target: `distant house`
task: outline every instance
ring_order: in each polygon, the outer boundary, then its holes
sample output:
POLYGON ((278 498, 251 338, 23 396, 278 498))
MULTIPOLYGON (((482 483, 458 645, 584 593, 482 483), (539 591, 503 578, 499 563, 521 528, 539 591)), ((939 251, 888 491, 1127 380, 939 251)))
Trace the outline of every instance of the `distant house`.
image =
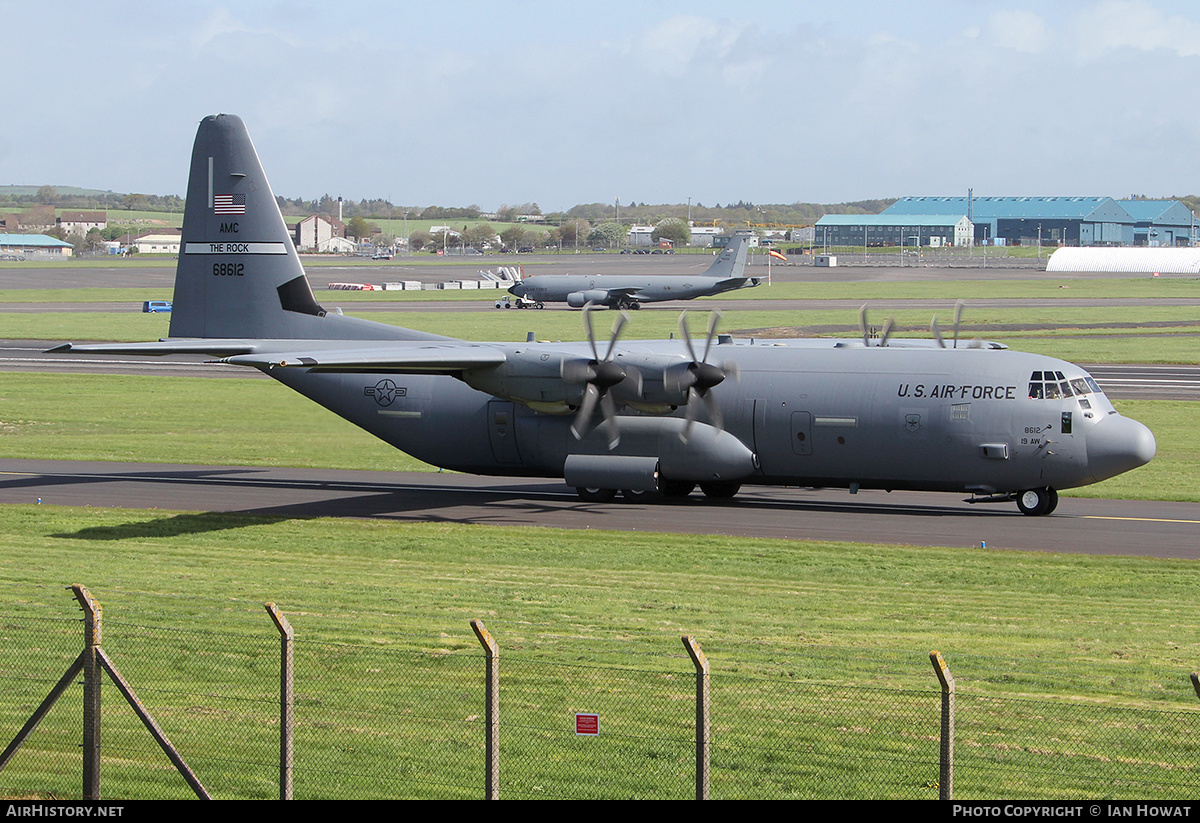
POLYGON ((699 247, 709 247, 714 245, 714 238, 721 235, 725 232, 724 228, 717 226, 701 226, 690 225, 690 232, 691 237, 689 245, 699 247))
POLYGON ((356 252, 358 247, 352 240, 344 237, 332 236, 320 242, 315 250, 319 253, 346 254, 352 254, 356 252))
POLYGON ((47 235, 35 234, 0 234, 0 254, 15 254, 22 255, 27 258, 36 257, 70 257, 73 253, 73 246, 68 243, 47 235))
POLYGON ((0 222, 9 233, 15 233, 19 229, 23 229, 28 232, 39 232, 56 227, 55 209, 50 206, 39 205, 28 208, 20 213, 13 213, 5 214, 0 222))
POLYGON ((151 232, 145 232, 130 238, 126 236, 124 244, 127 248, 133 248, 140 254, 167 254, 178 255, 180 251, 182 231, 178 229, 159 229, 151 232))
POLYGON ((627 231, 627 240, 630 246, 648 246, 652 244, 652 234, 655 227, 650 225, 634 225, 627 231))
POLYGON ((107 228, 107 220, 106 213, 102 211, 64 211, 57 219, 57 225, 66 235, 77 234, 84 236, 93 228, 101 230, 107 228))
MULTIPOLYGON (((344 244, 335 242, 335 239, 346 240, 346 224, 328 214, 315 214, 301 220, 295 227, 295 245, 298 252, 342 252, 344 244)), ((353 243, 349 243, 350 249, 353 250, 353 243)))

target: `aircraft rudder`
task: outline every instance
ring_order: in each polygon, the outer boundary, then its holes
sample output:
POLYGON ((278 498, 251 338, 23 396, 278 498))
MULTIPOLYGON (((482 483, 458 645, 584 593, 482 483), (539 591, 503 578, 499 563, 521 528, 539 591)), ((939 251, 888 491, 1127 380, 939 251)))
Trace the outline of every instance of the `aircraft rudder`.
POLYGON ((705 273, 706 276, 720 278, 741 277, 745 266, 748 253, 750 237, 744 235, 733 235, 725 249, 705 273))
POLYGON ((292 241, 245 124, 237 115, 215 114, 201 120, 193 147, 170 333, 172 337, 291 337, 302 335, 305 315, 319 316, 324 313, 313 296, 292 241))

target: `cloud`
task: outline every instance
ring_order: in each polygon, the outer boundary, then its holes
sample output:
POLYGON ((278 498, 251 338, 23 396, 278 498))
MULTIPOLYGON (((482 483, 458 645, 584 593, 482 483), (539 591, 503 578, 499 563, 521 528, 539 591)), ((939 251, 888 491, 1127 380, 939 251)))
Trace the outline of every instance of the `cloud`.
POLYGON ((1142 51, 1166 50, 1182 57, 1200 56, 1200 22, 1177 14, 1168 16, 1148 0, 1106 0, 1080 11, 1074 18, 1071 27, 1075 50, 1083 60, 1097 60, 1113 51, 1126 48, 1142 51))
POLYGON ((1014 10, 1008 10, 992 14, 987 23, 987 31, 992 42, 998 47, 1028 53, 1039 53, 1045 50, 1048 40, 1048 35, 1045 21, 1038 15, 1030 11, 1014 10))

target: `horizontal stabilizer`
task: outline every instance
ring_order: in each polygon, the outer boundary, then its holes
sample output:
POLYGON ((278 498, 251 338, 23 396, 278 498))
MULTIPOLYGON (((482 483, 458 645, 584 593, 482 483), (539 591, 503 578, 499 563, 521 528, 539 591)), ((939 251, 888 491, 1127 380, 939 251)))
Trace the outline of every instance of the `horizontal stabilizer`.
POLYGON ((74 352, 78 353, 156 356, 176 354, 201 354, 215 356, 226 356, 251 352, 269 341, 240 339, 194 339, 177 340, 167 339, 163 341, 135 343, 65 343, 46 350, 49 353, 74 352))

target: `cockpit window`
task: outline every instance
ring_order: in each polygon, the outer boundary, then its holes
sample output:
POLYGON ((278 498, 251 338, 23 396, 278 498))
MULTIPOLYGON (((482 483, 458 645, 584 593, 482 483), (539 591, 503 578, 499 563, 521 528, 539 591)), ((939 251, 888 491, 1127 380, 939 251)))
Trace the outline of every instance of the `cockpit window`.
POLYGON ((1029 388, 1029 398, 1034 399, 1060 399, 1075 396, 1082 397, 1091 394, 1102 394, 1101 390, 1095 380, 1089 376, 1078 377, 1068 379, 1060 371, 1035 371, 1031 373, 1029 388))

